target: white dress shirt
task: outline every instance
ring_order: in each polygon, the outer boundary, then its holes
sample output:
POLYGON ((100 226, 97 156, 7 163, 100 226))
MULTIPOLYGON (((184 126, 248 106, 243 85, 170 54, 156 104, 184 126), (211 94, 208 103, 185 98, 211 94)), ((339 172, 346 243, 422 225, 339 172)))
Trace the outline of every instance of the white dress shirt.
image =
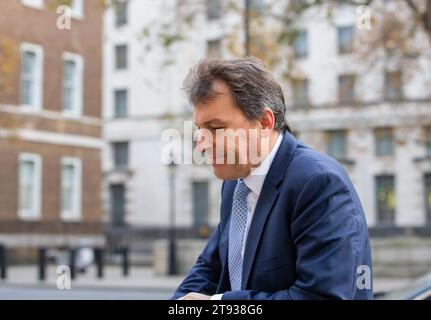
MULTIPOLYGON (((247 197, 247 218, 246 227, 243 240, 241 253, 243 260, 244 256, 245 248, 249 229, 254 213, 258 199, 268 171, 279 148, 283 138, 283 134, 280 133, 275 144, 270 153, 262 162, 257 168, 253 169, 249 176, 243 179, 247 187, 251 190, 247 197)), ((211 297, 211 300, 221 300, 223 294, 216 294, 211 297)))

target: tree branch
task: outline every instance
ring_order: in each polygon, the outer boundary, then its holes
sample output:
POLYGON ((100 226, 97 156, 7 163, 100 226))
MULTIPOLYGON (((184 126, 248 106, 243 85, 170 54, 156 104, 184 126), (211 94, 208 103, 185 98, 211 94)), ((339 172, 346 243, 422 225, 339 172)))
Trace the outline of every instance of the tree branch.
POLYGON ((413 11, 416 14, 420 14, 420 12, 418 8, 414 2, 412 1, 414 0, 406 0, 406 1, 408 5, 413 11))

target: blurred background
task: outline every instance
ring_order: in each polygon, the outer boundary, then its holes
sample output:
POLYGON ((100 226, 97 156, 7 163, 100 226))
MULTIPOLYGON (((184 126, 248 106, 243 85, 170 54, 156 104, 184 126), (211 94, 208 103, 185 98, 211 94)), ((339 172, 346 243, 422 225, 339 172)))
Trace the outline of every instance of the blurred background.
MULTIPOLYGON (((92 299, 167 299, 192 265, 218 221, 221 183, 213 176, 211 167, 196 164, 166 165, 161 162, 162 132, 170 127, 186 132, 184 122, 192 120, 192 108, 182 90, 182 82, 189 68, 205 57, 238 58, 255 55, 263 60, 282 84, 288 109, 286 117, 297 138, 310 146, 339 160, 347 170, 360 196, 367 218, 372 241, 374 286, 376 292, 391 292, 405 285, 413 285, 398 298, 431 298, 431 241, 431 0, 62 0, 1 0, 0 10, 0 298, 92 299), (58 290, 58 265, 69 265, 73 290, 58 290)), ((183 141, 183 156, 192 151, 192 141, 183 141)))

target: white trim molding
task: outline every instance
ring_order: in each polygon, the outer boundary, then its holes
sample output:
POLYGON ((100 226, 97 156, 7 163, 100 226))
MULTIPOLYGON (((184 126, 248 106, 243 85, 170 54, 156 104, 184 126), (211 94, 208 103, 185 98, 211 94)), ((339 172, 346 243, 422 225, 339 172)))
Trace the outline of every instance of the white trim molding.
POLYGON ((95 138, 78 135, 56 133, 52 132, 31 130, 25 129, 18 129, 17 132, 18 137, 26 141, 45 143, 58 145, 78 147, 86 148, 99 149, 103 148, 103 140, 99 138, 95 138))
POLYGON ((23 110, 23 109, 13 105, 0 104, 0 112, 3 112, 20 115, 27 115, 41 118, 49 120, 56 120, 63 121, 65 120, 86 125, 101 127, 102 125, 102 120, 96 117, 84 116, 80 118, 68 118, 61 112, 54 111, 48 110, 43 110, 35 112, 31 110, 23 110))
POLYGON ((40 9, 44 8, 45 4, 44 5, 44 0, 21 0, 21 3, 26 6, 34 8, 40 9))

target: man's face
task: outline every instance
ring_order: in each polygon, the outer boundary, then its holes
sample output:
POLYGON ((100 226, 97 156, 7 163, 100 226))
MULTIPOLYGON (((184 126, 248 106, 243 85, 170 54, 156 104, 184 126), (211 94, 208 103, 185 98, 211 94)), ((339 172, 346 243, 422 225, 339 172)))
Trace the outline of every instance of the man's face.
POLYGON ((198 138, 197 149, 201 152, 205 152, 206 157, 211 157, 210 162, 213 167, 214 173, 219 179, 230 180, 246 177, 250 173, 251 165, 248 158, 250 129, 254 129, 256 134, 252 139, 260 141, 260 122, 248 120, 238 106, 236 106, 228 88, 226 84, 217 80, 213 85, 213 89, 218 93, 214 98, 205 103, 196 105, 194 109, 194 122, 199 129, 207 129, 211 134, 212 139, 207 139, 207 136, 200 133, 198 138), (218 138, 221 130, 229 132, 222 139, 216 138, 216 131, 218 138))

